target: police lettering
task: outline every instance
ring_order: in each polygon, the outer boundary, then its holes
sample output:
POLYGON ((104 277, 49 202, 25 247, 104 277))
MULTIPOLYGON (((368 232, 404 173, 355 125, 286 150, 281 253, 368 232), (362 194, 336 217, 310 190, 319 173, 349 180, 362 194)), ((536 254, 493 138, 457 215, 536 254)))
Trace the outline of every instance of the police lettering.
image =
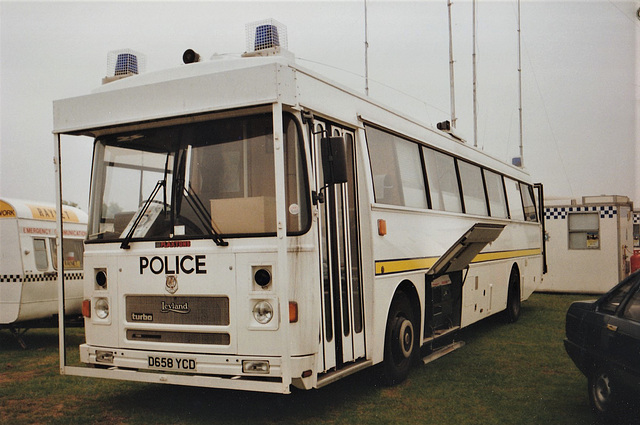
POLYGON ((154 274, 178 274, 182 273, 186 274, 190 274, 194 272, 197 274, 206 274, 205 255, 197 255, 195 256, 187 255, 185 256, 162 256, 155 256, 150 259, 147 257, 140 257, 140 274, 144 274, 145 270, 149 270, 154 274))

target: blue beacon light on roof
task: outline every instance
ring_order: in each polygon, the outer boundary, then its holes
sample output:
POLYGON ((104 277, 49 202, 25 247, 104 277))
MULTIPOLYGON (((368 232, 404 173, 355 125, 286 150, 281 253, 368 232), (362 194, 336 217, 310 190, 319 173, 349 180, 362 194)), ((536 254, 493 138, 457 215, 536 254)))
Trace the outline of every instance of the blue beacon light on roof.
POLYGON ((280 46, 278 31, 277 27, 274 25, 268 24, 266 25, 261 25, 256 28, 255 45, 255 50, 261 50, 274 47, 280 46))
POLYGON ((129 53, 122 53, 118 54, 115 67, 115 75, 125 75, 129 73, 138 74, 138 67, 137 56, 133 54, 129 53))

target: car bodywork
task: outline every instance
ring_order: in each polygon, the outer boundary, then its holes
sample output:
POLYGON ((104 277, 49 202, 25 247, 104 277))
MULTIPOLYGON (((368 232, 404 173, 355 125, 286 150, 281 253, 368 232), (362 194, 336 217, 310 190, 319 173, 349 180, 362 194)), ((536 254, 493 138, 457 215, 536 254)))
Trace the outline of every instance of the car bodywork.
POLYGON ((634 273, 597 300, 574 302, 567 311, 565 348, 572 360, 589 381, 588 389, 592 407, 597 413, 606 414, 621 407, 621 401, 631 394, 638 395, 640 388, 640 273, 634 273))

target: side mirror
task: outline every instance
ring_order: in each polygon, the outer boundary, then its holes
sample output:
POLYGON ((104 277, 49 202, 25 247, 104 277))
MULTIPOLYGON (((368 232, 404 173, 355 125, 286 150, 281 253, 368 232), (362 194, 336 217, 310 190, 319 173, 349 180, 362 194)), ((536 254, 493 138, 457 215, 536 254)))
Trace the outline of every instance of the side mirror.
POLYGON ((321 152, 324 181, 325 186, 347 182, 347 165, 346 142, 344 137, 329 137, 321 139, 321 152))

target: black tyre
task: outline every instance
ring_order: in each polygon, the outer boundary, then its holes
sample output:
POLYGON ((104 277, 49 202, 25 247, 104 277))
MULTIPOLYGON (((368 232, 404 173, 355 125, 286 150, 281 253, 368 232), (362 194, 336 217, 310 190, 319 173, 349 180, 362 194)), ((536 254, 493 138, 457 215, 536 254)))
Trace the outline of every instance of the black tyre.
POLYGON ((418 355, 418 340, 419 328, 417 324, 415 312, 413 310, 406 294, 402 292, 397 292, 393 299, 390 309, 386 327, 384 352, 383 371, 385 382, 389 385, 395 385, 405 380, 412 365, 417 361, 418 355))
POLYGON ((509 282, 507 305, 504 316, 507 323, 514 323, 520 318, 521 309, 520 275, 517 268, 513 267, 510 275, 509 282))
POLYGON ((605 369, 596 369, 588 376, 588 392, 590 404, 592 409, 597 415, 605 417, 613 417, 618 401, 618 396, 615 387, 612 382, 610 373, 605 369))

